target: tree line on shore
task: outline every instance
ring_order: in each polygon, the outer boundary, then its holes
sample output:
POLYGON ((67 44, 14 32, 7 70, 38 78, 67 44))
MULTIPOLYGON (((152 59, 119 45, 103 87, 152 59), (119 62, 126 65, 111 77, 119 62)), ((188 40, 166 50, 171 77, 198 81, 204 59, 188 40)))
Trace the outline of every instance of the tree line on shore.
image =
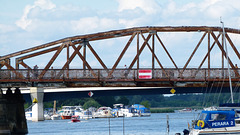
MULTIPOLYGON (((145 95, 123 96, 106 96, 102 97, 82 98, 77 98, 65 100, 58 100, 57 103, 57 107, 60 108, 63 106, 75 106, 79 105, 83 106, 84 110, 90 107, 94 107, 99 108, 97 107, 104 106, 113 107, 113 104, 121 103, 125 105, 140 104, 141 104, 148 108, 162 108, 166 107, 171 108, 179 107, 186 108, 184 107, 200 108, 212 106, 217 106, 221 103, 226 103, 228 102, 230 98, 230 94, 228 93, 223 94, 213 93, 208 93, 204 94, 186 94, 164 95, 158 94, 160 95, 145 95)), ((44 108, 52 108, 53 106, 53 102, 44 102, 44 108)), ((233 94, 235 95, 235 102, 238 102, 239 97, 237 92, 237 94, 233 94)), ((25 107, 26 108, 31 105, 31 103, 27 103, 26 102, 25 107)))

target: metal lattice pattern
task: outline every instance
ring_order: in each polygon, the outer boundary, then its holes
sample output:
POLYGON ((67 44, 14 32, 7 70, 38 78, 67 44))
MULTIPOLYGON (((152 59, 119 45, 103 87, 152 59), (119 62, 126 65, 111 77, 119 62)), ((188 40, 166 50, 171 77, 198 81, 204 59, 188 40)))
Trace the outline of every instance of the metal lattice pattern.
MULTIPOLYGON (((145 82, 174 82, 178 81, 183 82, 196 82, 200 81, 204 82, 213 80, 219 80, 219 81, 228 79, 226 70, 224 67, 224 59, 229 59, 229 63, 231 70, 231 76, 235 82, 239 82, 240 77, 238 67, 236 67, 229 57, 227 58, 225 50, 223 46, 221 37, 223 37, 222 28, 218 27, 209 27, 203 26, 191 27, 185 26, 187 27, 180 26, 182 27, 139 27, 91 34, 69 37, 17 52, 0 57, 0 82, 45 82, 49 81, 54 82, 61 82, 65 81, 74 82, 90 81, 88 82, 96 81, 101 83, 106 82, 116 82, 120 81, 125 82, 143 82, 139 77, 139 70, 146 70, 139 67, 139 58, 142 54, 144 49, 148 49, 150 51, 152 59, 152 65, 150 69, 151 71, 151 78, 145 79, 145 82), (160 34, 165 32, 199 32, 203 33, 199 41, 189 57, 183 67, 177 65, 161 38, 160 34), (121 37, 128 36, 129 38, 119 56, 112 65, 112 67, 107 67, 104 62, 91 44, 92 41, 96 42, 100 40, 110 39, 121 37), (32 69, 25 61, 35 57, 39 57, 48 53, 53 53, 53 55, 43 69, 32 69), (197 51, 203 40, 207 40, 207 51, 205 53, 200 65, 196 68, 188 68, 190 62, 197 51), (136 53, 132 59, 128 68, 122 69, 117 67, 134 40, 136 41, 137 46, 136 53), (222 58, 222 68, 212 68, 210 65, 210 54, 214 47, 218 47, 221 52, 222 58), (162 46, 164 52, 174 66, 174 68, 168 68, 163 65, 161 60, 159 59, 155 50, 155 41, 162 46), (62 67, 54 70, 50 68, 54 62, 61 54, 63 49, 66 49, 66 53, 67 59, 62 67), (98 69, 93 69, 86 57, 86 48, 89 48, 91 54, 95 57, 102 68, 98 69), (69 66, 75 57, 79 57, 83 64, 83 68, 79 69, 70 69, 69 66), (11 63, 11 59, 15 58, 15 68, 11 63), (204 63, 207 63, 208 67, 203 69, 202 67, 204 63), (19 69, 20 64, 25 69, 19 69), (70 54, 70 48, 74 50, 70 54), (213 42, 209 41, 213 38, 213 42), (4 66, 7 69, 3 69, 4 66)), ((240 34, 240 30, 237 29, 225 28, 225 38, 232 48, 239 61, 240 59, 240 54, 228 34, 240 34)))

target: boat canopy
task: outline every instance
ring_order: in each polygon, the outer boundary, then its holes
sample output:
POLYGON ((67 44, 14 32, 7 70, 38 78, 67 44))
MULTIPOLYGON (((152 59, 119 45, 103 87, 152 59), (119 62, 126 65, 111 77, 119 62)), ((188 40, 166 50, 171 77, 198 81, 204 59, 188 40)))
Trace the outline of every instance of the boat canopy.
POLYGON ((197 126, 196 124, 195 129, 213 128, 215 128, 230 127, 235 126, 235 120, 233 119, 236 119, 235 112, 234 110, 228 111, 220 110, 216 110, 218 111, 202 111, 197 122, 197 126))
POLYGON ((138 104, 134 104, 133 107, 137 109, 141 108, 145 108, 145 106, 138 104))

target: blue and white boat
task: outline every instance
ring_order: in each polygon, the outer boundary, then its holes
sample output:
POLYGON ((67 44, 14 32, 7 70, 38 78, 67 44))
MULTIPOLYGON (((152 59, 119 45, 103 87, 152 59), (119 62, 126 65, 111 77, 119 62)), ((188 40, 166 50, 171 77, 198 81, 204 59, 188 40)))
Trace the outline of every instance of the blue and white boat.
POLYGON ((229 134, 233 135, 240 134, 240 119, 238 113, 234 110, 217 110, 213 111, 202 111, 199 117, 194 123, 194 128, 190 131, 189 135, 216 135, 229 134))
POLYGON ((25 112, 26 121, 27 120, 32 120, 32 111, 29 111, 25 112))
POLYGON ((113 104, 114 108, 112 109, 112 113, 114 117, 123 117, 124 115, 123 110, 123 106, 125 105, 121 104, 113 104))
POLYGON ((134 104, 132 107, 136 109, 139 116, 151 116, 151 114, 150 109, 145 107, 145 106, 138 104, 134 104))
POLYGON ((113 106, 115 107, 112 109, 112 113, 114 117, 136 117, 138 116, 137 109, 136 109, 132 107, 125 106, 125 108, 123 104, 114 104, 113 106))

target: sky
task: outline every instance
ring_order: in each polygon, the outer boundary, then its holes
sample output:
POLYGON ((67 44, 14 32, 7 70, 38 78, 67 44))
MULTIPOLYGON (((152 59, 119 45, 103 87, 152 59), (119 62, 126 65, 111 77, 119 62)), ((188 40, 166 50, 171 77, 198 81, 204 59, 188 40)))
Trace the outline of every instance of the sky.
MULTIPOLYGON (((4 56, 4 55, 25 49, 67 37, 107 31, 134 27, 149 26, 221 26, 220 21, 220 16, 222 19, 226 27, 240 29, 240 0, 100 0, 16 0, 0 0, 0 56, 4 56)), ((183 55, 182 51, 186 51, 186 57, 188 57, 193 50, 190 45, 182 47, 185 43, 182 41, 186 41, 185 35, 171 34, 162 34, 161 36, 167 47, 176 60, 178 65, 182 65, 188 60, 185 58, 178 58, 183 55), (180 52, 177 51, 178 48, 180 52)), ((107 60, 111 57, 115 58, 114 62, 121 52, 115 54, 115 50, 122 50, 129 38, 121 38, 121 39, 102 41, 94 44, 99 55, 103 59, 107 66, 112 66, 114 60, 107 60)), ((195 42, 195 47, 201 36, 199 35, 190 34, 187 39, 187 43, 191 41, 195 42)), ((125 58, 119 66, 123 66, 125 63, 129 64, 129 59, 133 57, 131 50, 135 49, 130 47, 129 51, 125 58)), ((99 65, 94 58, 89 58, 89 61, 93 67, 98 67, 99 65)), ((40 66, 44 66, 49 57, 45 57, 38 61, 40 66)), ((142 60, 141 65, 146 67, 150 65, 149 60, 142 60)), ((167 59, 164 65, 168 66, 172 66, 167 59)), ((237 37, 234 41, 238 41, 237 37)), ((240 47, 237 43, 236 47, 240 47)), ((34 65, 33 61, 29 61, 34 65)), ((218 57, 218 55, 212 57, 218 57)))

